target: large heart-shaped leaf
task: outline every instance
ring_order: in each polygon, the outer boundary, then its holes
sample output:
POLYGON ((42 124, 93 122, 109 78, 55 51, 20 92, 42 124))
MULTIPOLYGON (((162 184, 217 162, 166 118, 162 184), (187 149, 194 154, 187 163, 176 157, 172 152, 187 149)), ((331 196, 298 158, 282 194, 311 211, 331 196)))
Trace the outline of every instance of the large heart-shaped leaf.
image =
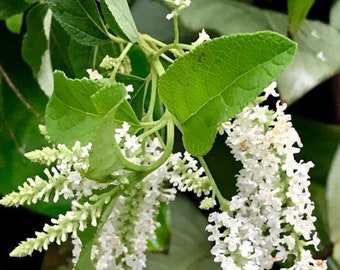
MULTIPOLYGON (((297 100, 321 82, 336 74, 340 68, 340 54, 338 53, 340 41, 340 33, 331 26, 317 21, 306 20, 302 24, 294 39, 298 44, 298 52, 292 64, 282 75, 278 80, 278 88, 282 97, 286 102, 291 103, 297 100)), ((236 33, 260 31, 261 30, 271 30, 286 35, 288 27, 288 20, 285 14, 258 8, 238 2, 230 0, 194 0, 189 8, 185 9, 181 15, 182 23, 192 30, 199 31, 203 28, 214 30, 221 34, 227 35, 236 33)))
POLYGON ((183 139, 186 150, 195 156, 202 156, 210 150, 215 138, 217 127, 223 122, 233 117, 245 106, 257 96, 286 69, 294 57, 296 48, 295 43, 280 35, 272 32, 261 32, 253 34, 242 34, 219 38, 204 43, 193 51, 174 62, 160 79, 159 84, 159 93, 163 102, 179 123, 180 128, 183 134, 183 139))
MULTIPOLYGON (((47 130, 52 139, 57 142, 72 146, 77 140, 83 144, 92 143, 92 147, 90 153, 90 166, 88 172, 90 177, 99 181, 114 170, 122 168, 114 149, 114 141, 115 115, 117 110, 124 101, 126 92, 124 85, 120 83, 111 83, 107 81, 100 82, 87 79, 69 79, 61 72, 55 72, 55 91, 50 101, 47 106, 45 118, 47 130)), ((135 126, 138 121, 135 117, 131 108, 130 112, 124 105, 124 110, 132 113, 119 121, 132 119, 135 126)))

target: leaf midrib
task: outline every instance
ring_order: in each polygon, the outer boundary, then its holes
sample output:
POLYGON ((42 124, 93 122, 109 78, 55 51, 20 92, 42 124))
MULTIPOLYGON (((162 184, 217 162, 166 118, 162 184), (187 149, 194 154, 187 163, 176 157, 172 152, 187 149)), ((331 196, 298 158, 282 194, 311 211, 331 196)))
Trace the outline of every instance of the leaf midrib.
POLYGON ((79 112, 83 114, 91 116, 95 118, 98 118, 99 119, 104 117, 99 114, 96 114, 85 111, 68 104, 68 103, 56 95, 55 98, 56 98, 67 107, 71 109, 69 110, 75 110, 73 111, 79 112))

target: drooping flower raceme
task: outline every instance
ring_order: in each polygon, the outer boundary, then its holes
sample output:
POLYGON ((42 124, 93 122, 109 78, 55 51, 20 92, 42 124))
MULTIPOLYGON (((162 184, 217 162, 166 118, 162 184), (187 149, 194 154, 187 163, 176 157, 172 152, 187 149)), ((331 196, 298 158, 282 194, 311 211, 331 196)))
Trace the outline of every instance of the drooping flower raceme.
POLYGON ((242 270, 257 269, 271 269, 275 261, 286 261, 289 255, 293 255, 295 261, 289 270, 327 269, 325 262, 313 259, 310 251, 306 250, 306 246, 313 245, 316 249, 319 241, 315 231, 314 221, 316 220, 312 213, 314 206, 310 199, 308 170, 314 165, 310 162, 295 161, 294 154, 299 152, 302 145, 296 130, 292 127, 290 115, 284 113, 286 106, 277 101, 276 110, 270 110, 268 106, 261 106, 260 102, 267 98, 269 94, 277 95, 274 89, 276 83, 272 83, 265 91, 265 96, 257 99, 256 103, 244 108, 242 112, 238 114, 234 120, 223 124, 222 129, 228 136, 226 142, 235 158, 242 163, 243 167, 237 176, 237 183, 238 193, 231 199, 228 212, 214 212, 209 215, 209 224, 206 229, 210 232, 209 240, 215 243, 211 251, 215 257, 215 261, 221 264, 222 269, 238 269, 242 270))
MULTIPOLYGON (((180 153, 171 155, 165 163, 150 173, 131 184, 134 172, 123 169, 111 173, 112 181, 100 183, 86 177, 89 166, 89 155, 92 145, 81 146, 77 141, 71 149, 61 144, 52 147, 48 147, 25 154, 33 161, 39 162, 51 167, 44 170, 47 179, 36 176, 34 180, 29 178, 17 192, 13 192, 5 196, 0 203, 7 206, 16 206, 34 203, 40 200, 49 201, 52 196, 55 203, 61 196, 71 201, 71 210, 55 219, 51 220, 52 225, 45 225, 42 232, 36 232, 36 238, 30 238, 22 242, 10 255, 15 256, 25 256, 30 254, 35 250, 47 249, 49 243, 54 242, 60 243, 66 241, 70 234, 74 245, 73 252, 73 264, 78 262, 83 243, 78 235, 89 226, 97 227, 100 222, 104 222, 98 238, 92 247, 91 258, 97 270, 122 269, 143 269, 146 264, 145 252, 147 248, 147 241, 155 239, 155 231, 159 225, 155 218, 162 203, 167 203, 175 198, 176 189, 171 187, 170 182, 182 191, 191 190, 198 194, 209 194, 210 188, 202 169, 197 166, 197 162, 186 152, 183 157, 180 153), (111 212, 106 220, 102 220, 103 209, 112 201, 114 202, 111 212), (183 183, 179 183, 179 179, 183 179, 183 183)), ((150 165, 161 157, 163 153, 163 147, 160 140, 155 136, 148 136, 141 142, 136 135, 129 134, 130 125, 124 121, 121 127, 116 129, 113 135, 120 148, 122 155, 129 161, 138 165, 150 165)))
MULTIPOLYGON (((204 193, 205 194, 209 193, 209 186, 207 187, 207 180, 201 169, 197 167, 197 162, 186 152, 183 158, 180 153, 171 155, 166 162, 136 185, 117 198, 117 201, 107 221, 104 226, 100 236, 92 249, 92 259, 96 261, 96 270, 115 269, 143 269, 146 265, 146 258, 145 253, 147 246, 147 240, 151 240, 155 239, 155 231, 159 225, 155 220, 160 203, 167 203, 175 198, 176 189, 168 187, 170 182, 175 186, 179 185, 178 179, 184 179, 185 183, 178 187, 181 191, 189 190, 193 190, 198 194, 204 193)), ((138 140, 137 136, 128 134, 130 127, 128 123, 124 122, 121 128, 115 130, 115 135, 116 141, 122 145, 122 152, 128 160, 137 164, 150 164, 161 156, 163 152, 161 144, 157 137, 147 140, 144 146, 148 153, 141 154, 142 145, 138 140)), ((79 244, 75 250, 80 250, 79 244)), ((76 239, 75 243, 79 243, 76 239)))

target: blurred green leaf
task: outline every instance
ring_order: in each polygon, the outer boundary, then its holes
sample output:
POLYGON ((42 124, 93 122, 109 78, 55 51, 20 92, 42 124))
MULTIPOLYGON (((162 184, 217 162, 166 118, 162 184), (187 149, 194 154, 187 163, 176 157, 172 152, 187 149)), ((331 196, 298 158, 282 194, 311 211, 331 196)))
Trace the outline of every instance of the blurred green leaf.
POLYGON ((330 23, 331 25, 339 30, 340 30, 340 2, 339 0, 335 0, 333 5, 330 11, 330 23))
POLYGON ((315 165, 315 167, 311 169, 310 174, 311 178, 319 183, 325 187, 332 160, 340 140, 340 126, 322 124, 314 121, 299 117, 293 117, 293 124, 298 132, 302 142, 304 146, 301 150, 301 153, 297 154, 298 159, 307 160, 311 160, 315 165))
POLYGON ((334 259, 335 263, 338 265, 340 265, 340 246, 339 242, 337 243, 336 243, 333 250, 332 259, 334 259))
POLYGON ((13 33, 18 34, 20 33, 23 19, 23 13, 19 13, 19 14, 14 15, 6 19, 6 25, 9 30, 13 33))
POLYGON ((171 236, 170 219, 170 209, 169 204, 161 203, 158 209, 160 211, 159 212, 156 219, 158 221, 160 225, 156 230, 155 235, 156 233, 156 239, 154 240, 149 240, 148 243, 148 251, 157 252, 167 252, 169 248, 170 240, 171 236))
POLYGON ((104 17, 114 34, 130 41, 134 43, 138 41, 139 35, 133 18, 131 14, 130 9, 126 0, 102 0, 101 2, 102 12, 104 17))
POLYGON ((288 28, 288 32, 290 36, 290 37, 294 37, 298 31, 302 22, 304 21, 309 11, 313 4, 314 4, 315 0, 303 0, 305 1, 297 0, 288 0, 288 24, 289 22, 288 28))
MULTIPOLYGON (((38 129, 39 120, 41 121, 47 101, 47 97, 43 93, 32 76, 30 70, 21 58, 21 40, 19 36, 10 33, 0 25, 0 32, 2 37, 7 42, 0 42, 0 59, 2 70, 0 73, 6 72, 7 78, 2 77, 2 86, 0 117, 0 189, 0 194, 4 195, 16 189, 29 177, 33 177, 42 173, 44 167, 38 164, 33 163, 24 157, 24 153, 46 146, 46 141, 40 133, 38 129)), ((69 202, 64 200, 54 204, 40 203, 36 205, 31 205, 28 208, 47 215, 56 216, 60 213, 65 212, 69 207, 69 202)))
POLYGON ((49 47, 52 15, 46 4, 37 4, 29 12, 26 19, 27 32, 23 40, 22 49, 22 54, 23 58, 30 66, 41 88, 47 96, 51 96, 53 92, 53 74, 49 47))
MULTIPOLYGON (((278 79, 278 88, 282 97, 287 103, 291 103, 300 98, 310 90, 323 81, 337 73, 340 68, 340 54, 338 53, 340 44, 340 33, 335 29, 329 25, 316 21, 305 20, 294 40, 298 43, 298 52, 292 64, 278 79)), ((184 10, 181 16, 181 20, 184 25, 194 31, 200 31, 204 28, 216 31, 220 34, 227 35, 245 32, 253 32, 261 30, 272 30, 282 34, 286 34, 288 25, 287 18, 284 14, 254 7, 230 0, 194 0, 190 7, 184 10)))
MULTIPOLYGON (((340 195, 340 137, 339 139, 339 145, 337 150, 334 156, 328 177, 326 193, 328 218, 329 227, 330 233, 330 237, 333 243, 338 244, 340 243, 340 225, 339 227, 340 213, 339 208, 340 202, 340 198, 339 193, 340 195)), ((340 261, 340 257, 336 258, 339 264, 340 261)))
POLYGON ((319 184, 312 181, 311 185, 309 186, 309 190, 311 193, 311 198, 314 203, 315 207, 313 214, 317 219, 315 223, 316 229, 317 227, 317 232, 321 242, 319 248, 321 250, 330 244, 329 231, 327 216, 327 212, 326 197, 325 187, 319 184))
MULTIPOLYGON (((173 39, 173 25, 171 21, 166 19, 166 16, 170 11, 158 2, 163 2, 165 1, 143 0, 138 0, 132 5, 131 10, 132 14, 134 17, 136 25, 138 25, 139 32, 148 34, 153 37, 158 39, 164 42, 171 42, 173 39)), ((181 29, 180 34, 182 35, 184 29, 181 29)))
POLYGON ((213 257, 210 253, 211 246, 208 240, 208 233, 204 230, 207 224, 207 220, 194 204, 186 198, 178 194, 175 201, 170 204, 171 222, 171 228, 172 234, 170 247, 168 253, 149 253, 147 261, 147 270, 197 270, 207 270, 220 269, 219 265, 213 261, 213 257))
POLYGON ((214 141, 218 125, 234 116, 245 106, 258 95, 288 67, 294 57, 296 48, 294 43, 281 35, 271 32, 260 32, 253 34, 242 34, 219 38, 205 42, 188 54, 176 60, 159 79, 159 95, 167 108, 179 122, 183 137, 184 146, 188 152, 195 156, 204 156, 210 149, 214 141))
POLYGON ((52 11, 55 18, 65 30, 71 37, 73 39, 81 44, 86 45, 94 46, 103 44, 108 42, 108 34, 107 32, 96 5, 95 1, 91 0, 75 0, 71 1, 57 0, 47 0, 47 2, 52 11))
POLYGON ((28 1, 20 0, 0 0, 0 20, 3 20, 8 18, 11 17, 16 14, 21 13, 30 6, 30 3, 26 2, 28 1))

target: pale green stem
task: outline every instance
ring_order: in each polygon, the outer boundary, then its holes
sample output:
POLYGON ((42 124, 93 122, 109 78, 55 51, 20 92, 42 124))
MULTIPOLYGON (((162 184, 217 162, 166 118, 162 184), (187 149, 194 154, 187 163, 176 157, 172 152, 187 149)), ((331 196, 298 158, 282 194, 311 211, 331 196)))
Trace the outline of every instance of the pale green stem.
POLYGON ((154 123, 155 123, 153 127, 143 133, 139 136, 137 137, 142 140, 143 140, 150 135, 155 133, 162 128, 167 125, 167 120, 168 122, 169 115, 167 115, 167 111, 159 121, 151 122, 154 123))
POLYGON ((93 58, 92 65, 92 69, 95 69, 96 67, 96 60, 98 52, 98 48, 100 47, 96 46, 94 48, 93 58))
POLYGON ((152 83, 151 87, 151 91, 150 102, 148 110, 144 118, 145 121, 153 121, 153 114, 155 106, 156 99, 157 93, 157 87, 158 77, 156 72, 152 67, 151 73, 152 79, 151 83, 152 83))
POLYGON ((113 139, 114 149, 115 147, 115 152, 122 163, 126 169, 127 169, 140 172, 145 172, 152 171, 158 168, 159 167, 168 159, 172 152, 174 141, 174 125, 173 121, 172 116, 168 117, 167 118, 167 141, 166 146, 162 155, 159 159, 150 165, 140 165, 133 163, 126 159, 124 155, 123 155, 119 146, 115 139, 113 139))
POLYGON ((176 13, 173 18, 174 26, 174 44, 176 47, 179 43, 179 32, 178 17, 179 17, 176 13))
POLYGON ((110 39, 111 40, 115 43, 122 44, 128 43, 129 42, 121 38, 115 36, 106 31, 106 33, 105 33, 110 39))
POLYGON ((110 79, 112 81, 114 81, 119 68, 122 63, 122 62, 133 45, 133 43, 128 43, 120 55, 117 59, 117 63, 114 68, 114 69, 111 74, 110 79))
POLYGON ((205 161, 203 157, 198 157, 198 159, 204 170, 206 175, 208 178, 210 182, 213 192, 216 196, 219 202, 221 210, 224 211, 229 212, 229 201, 225 199, 219 190, 211 173, 208 166, 205 161))

